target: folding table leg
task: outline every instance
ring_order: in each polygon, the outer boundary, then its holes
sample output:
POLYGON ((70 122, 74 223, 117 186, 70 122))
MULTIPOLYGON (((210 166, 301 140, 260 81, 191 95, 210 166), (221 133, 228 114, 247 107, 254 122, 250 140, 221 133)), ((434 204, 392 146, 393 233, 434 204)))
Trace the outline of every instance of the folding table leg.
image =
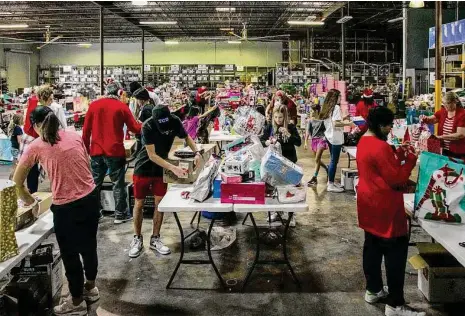
POLYGON ((223 279, 220 273, 213 260, 211 252, 211 233, 215 220, 216 219, 212 218, 208 231, 207 236, 207 251, 210 263, 212 266, 218 278, 223 289, 227 288, 226 287, 225 281, 223 279))
MULTIPOLYGON (((199 212, 195 212, 194 215, 191 220, 190 225, 192 225, 195 219, 199 212)), ((200 215, 199 216, 200 218, 200 215)))
POLYGON ((256 248, 255 257, 251 267, 250 268, 244 281, 241 291, 244 291, 245 288, 250 279, 251 276, 259 259, 260 249, 260 242, 259 237, 260 239, 259 231, 254 218, 253 214, 247 212, 247 216, 250 216, 254 229, 256 237, 256 248))
POLYGON ((250 215, 250 213, 247 213, 242 223, 243 226, 250 215))
POLYGON ((283 253, 284 259, 290 271, 293 278, 299 289, 301 289, 301 285, 296 275, 295 274, 293 269, 288 258, 287 251, 287 240, 289 227, 291 220, 294 215, 293 211, 289 213, 289 218, 286 224, 284 231, 283 239, 282 244, 283 253))
POLYGON ((178 213, 174 212, 174 216, 178 227, 180 232, 181 240, 181 252, 179 260, 172 274, 166 287, 166 289, 169 289, 180 266, 183 260, 184 255, 185 251, 184 242, 184 235, 182 227, 177 214, 178 213))
POLYGON ((350 168, 351 161, 351 157, 349 153, 347 153, 348 159, 348 168, 350 168))

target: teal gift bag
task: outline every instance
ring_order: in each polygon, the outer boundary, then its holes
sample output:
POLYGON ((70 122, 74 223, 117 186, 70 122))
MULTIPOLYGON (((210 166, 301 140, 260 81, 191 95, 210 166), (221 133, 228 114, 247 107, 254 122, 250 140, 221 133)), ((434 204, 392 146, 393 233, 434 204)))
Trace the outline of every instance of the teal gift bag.
POLYGON ((415 195, 415 204, 414 213, 417 218, 441 222, 460 224, 465 223, 465 177, 464 173, 465 163, 462 161, 454 159, 428 152, 423 152, 420 157, 420 166, 417 185, 415 195))

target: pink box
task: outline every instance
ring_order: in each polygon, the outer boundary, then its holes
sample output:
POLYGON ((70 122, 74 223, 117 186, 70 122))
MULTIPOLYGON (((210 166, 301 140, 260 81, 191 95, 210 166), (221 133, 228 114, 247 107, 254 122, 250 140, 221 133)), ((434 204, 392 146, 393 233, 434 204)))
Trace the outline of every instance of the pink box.
POLYGON ((240 175, 233 175, 222 173, 221 172, 221 176, 222 182, 227 184, 240 183, 242 182, 242 176, 240 175))
POLYGON ((265 204, 265 182, 258 182, 254 183, 221 183, 221 203, 249 204, 265 204))

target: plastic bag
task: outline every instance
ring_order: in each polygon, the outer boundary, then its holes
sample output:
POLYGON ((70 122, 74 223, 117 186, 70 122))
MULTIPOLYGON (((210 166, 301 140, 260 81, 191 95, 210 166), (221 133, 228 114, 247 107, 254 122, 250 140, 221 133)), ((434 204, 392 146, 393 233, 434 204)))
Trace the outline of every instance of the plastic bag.
POLYGON ((278 200, 279 202, 284 204, 289 203, 296 203, 301 202, 306 200, 306 188, 302 186, 301 187, 291 186, 277 186, 278 200))
POLYGON ((254 109, 250 109, 250 111, 245 115, 237 114, 234 124, 234 130, 239 134, 244 136, 251 135, 261 135, 266 120, 264 116, 254 109))
POLYGON ((214 180, 217 176, 220 164, 220 160, 213 157, 211 157, 202 170, 194 184, 193 189, 190 195, 190 198, 195 200, 199 202, 202 202, 207 199, 210 193, 212 186, 214 180))

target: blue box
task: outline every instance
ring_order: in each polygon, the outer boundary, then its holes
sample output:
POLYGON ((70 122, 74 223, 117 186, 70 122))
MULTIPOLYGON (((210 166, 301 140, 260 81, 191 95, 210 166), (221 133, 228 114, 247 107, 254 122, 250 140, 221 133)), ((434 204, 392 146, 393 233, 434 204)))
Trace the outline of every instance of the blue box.
POLYGON ((271 177, 277 180, 282 183, 287 184, 291 184, 296 185, 300 184, 301 180, 303 176, 303 169, 281 155, 273 151, 268 151, 262 161, 262 169, 271 175, 271 177))
POLYGON ((220 198, 221 196, 221 186, 222 180, 220 175, 218 175, 213 182, 213 198, 220 198))

